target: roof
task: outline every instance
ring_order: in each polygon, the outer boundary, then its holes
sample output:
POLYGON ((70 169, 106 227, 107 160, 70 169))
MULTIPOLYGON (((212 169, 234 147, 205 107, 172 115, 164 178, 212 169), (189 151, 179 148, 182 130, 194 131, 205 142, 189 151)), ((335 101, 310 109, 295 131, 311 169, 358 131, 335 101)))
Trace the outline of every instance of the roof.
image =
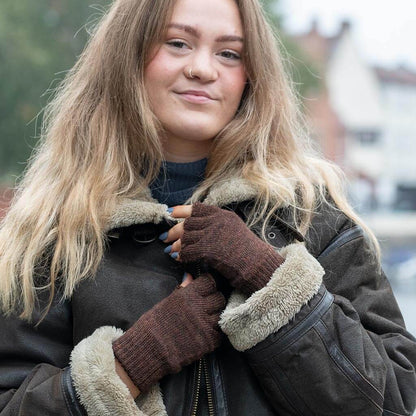
POLYGON ((314 20, 308 33, 306 33, 292 36, 292 38, 311 59, 313 62, 318 63, 323 66, 325 66, 330 57, 344 33, 351 30, 351 24, 347 19, 342 22, 338 32, 333 36, 324 36, 319 29, 318 21, 314 20))
POLYGON ((391 83, 407 85, 412 85, 416 87, 416 72, 402 66, 395 69, 388 69, 379 67, 375 67, 374 69, 379 80, 384 83, 391 83))

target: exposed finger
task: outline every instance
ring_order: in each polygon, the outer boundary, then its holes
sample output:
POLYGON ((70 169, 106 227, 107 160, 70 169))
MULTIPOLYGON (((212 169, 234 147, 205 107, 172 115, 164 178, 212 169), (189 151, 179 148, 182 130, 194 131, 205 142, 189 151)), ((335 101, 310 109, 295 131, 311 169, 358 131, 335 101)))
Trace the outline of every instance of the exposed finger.
POLYGON ((178 286, 182 287, 185 287, 191 283, 194 280, 191 274, 186 272, 184 275, 184 279, 182 283, 178 286))
POLYGON ((177 261, 181 261, 180 254, 181 253, 175 252, 171 252, 170 256, 175 260, 177 261))
POLYGON ((178 254, 181 250, 181 239, 179 239, 173 243, 171 247, 171 253, 174 252, 178 252, 178 254))
POLYGON ((169 231, 162 234, 159 237, 163 242, 167 243, 175 241, 181 238, 184 231, 183 224, 182 222, 173 226, 169 231))
POLYGON ((173 211, 171 214, 172 217, 177 218, 186 218, 191 216, 192 212, 192 205, 180 205, 173 207, 173 211))

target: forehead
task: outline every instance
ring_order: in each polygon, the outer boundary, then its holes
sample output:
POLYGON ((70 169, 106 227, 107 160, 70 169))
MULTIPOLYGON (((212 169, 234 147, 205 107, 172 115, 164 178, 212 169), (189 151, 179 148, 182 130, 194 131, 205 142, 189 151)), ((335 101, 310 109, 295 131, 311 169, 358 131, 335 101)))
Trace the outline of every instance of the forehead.
POLYGON ((208 33, 213 32, 230 35, 243 35, 243 28, 239 10, 235 0, 177 0, 173 9, 172 16, 169 23, 173 23, 192 26, 199 31, 208 33))

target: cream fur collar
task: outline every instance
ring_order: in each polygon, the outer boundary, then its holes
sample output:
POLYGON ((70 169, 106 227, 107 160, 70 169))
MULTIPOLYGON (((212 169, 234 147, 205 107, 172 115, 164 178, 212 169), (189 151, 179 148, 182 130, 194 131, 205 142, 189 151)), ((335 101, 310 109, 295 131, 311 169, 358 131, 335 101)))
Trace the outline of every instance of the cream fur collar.
MULTIPOLYGON (((136 224, 153 223, 159 223, 165 220, 175 220, 168 214, 166 205, 158 203, 151 195, 150 190, 146 189, 137 199, 130 199, 124 198, 119 200, 106 228, 107 231, 117 228, 125 227, 136 224)), ((252 199, 257 195, 256 189, 247 181, 241 178, 231 178, 231 179, 220 183, 213 188, 203 202, 209 205, 213 205, 221 207, 234 202, 238 203, 252 199)))

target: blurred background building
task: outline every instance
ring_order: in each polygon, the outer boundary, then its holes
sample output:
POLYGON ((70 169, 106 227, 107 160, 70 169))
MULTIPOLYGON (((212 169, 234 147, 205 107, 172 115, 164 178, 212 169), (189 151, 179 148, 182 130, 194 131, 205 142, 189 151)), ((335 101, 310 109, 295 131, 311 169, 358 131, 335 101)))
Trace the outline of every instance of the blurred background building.
MULTIPOLYGON (((409 327, 416 334, 416 52, 414 52, 416 3, 411 0, 396 0, 394 6, 379 2, 355 0, 340 0, 336 2, 325 0, 262 0, 289 56, 294 80, 300 94, 312 136, 324 156, 342 166, 349 180, 349 190, 352 203, 377 234, 382 244, 384 265, 401 304, 409 327), (391 50, 401 50, 400 58, 384 59, 391 50), (363 28, 373 28, 373 35, 364 37, 363 28), (328 30, 327 24, 330 19, 332 28, 328 30)), ((0 217, 5 211, 12 196, 11 188, 20 174, 39 137, 43 108, 53 90, 76 60, 88 38, 88 30, 102 14, 110 0, 47 0, 40 2, 29 0, 1 0, 0 5, 0 217)))
MULTIPOLYGON (((416 41, 416 30, 411 38, 405 38, 405 26, 409 29, 410 15, 416 15, 416 6, 410 1, 398 0, 400 4, 388 9, 392 14, 390 20, 381 5, 367 4, 368 13, 366 19, 359 21, 347 15, 342 16, 337 10, 345 6, 350 7, 351 15, 363 13, 364 5, 354 0, 348 2, 342 1, 330 4, 327 0, 320 0, 307 4, 300 0, 282 1, 283 9, 276 8, 276 2, 272 2, 275 12, 285 10, 287 14, 309 8, 310 14, 306 24, 297 25, 297 30, 285 30, 290 42, 295 45, 296 58, 308 66, 320 83, 305 85, 302 92, 305 112, 312 135, 325 157, 339 164, 347 175, 351 202, 377 235, 383 251, 383 267, 391 282, 402 309, 408 328, 416 335, 416 63, 416 52, 388 61, 376 58, 376 50, 371 57, 364 50, 364 39, 357 36, 356 25, 367 26, 378 20, 387 19, 384 26, 385 32, 391 26, 403 27, 403 35, 392 46, 386 44, 386 48, 400 48, 402 43, 416 41), (324 29, 316 16, 328 18, 332 11, 332 33, 324 29), (394 22, 394 17, 402 19, 394 22)), ((378 32, 380 39, 384 33, 378 32)))
POLYGON ((320 90, 309 90, 305 102, 306 111, 313 134, 325 156, 342 166, 350 180, 352 197, 363 212, 400 209, 409 210, 416 210, 416 72, 400 66, 395 70, 372 66, 362 58, 352 35, 353 25, 347 20, 341 22, 337 33, 332 37, 323 36, 319 29, 318 21, 314 20, 309 31, 302 34, 293 36, 293 40, 318 69, 322 82, 320 90))

